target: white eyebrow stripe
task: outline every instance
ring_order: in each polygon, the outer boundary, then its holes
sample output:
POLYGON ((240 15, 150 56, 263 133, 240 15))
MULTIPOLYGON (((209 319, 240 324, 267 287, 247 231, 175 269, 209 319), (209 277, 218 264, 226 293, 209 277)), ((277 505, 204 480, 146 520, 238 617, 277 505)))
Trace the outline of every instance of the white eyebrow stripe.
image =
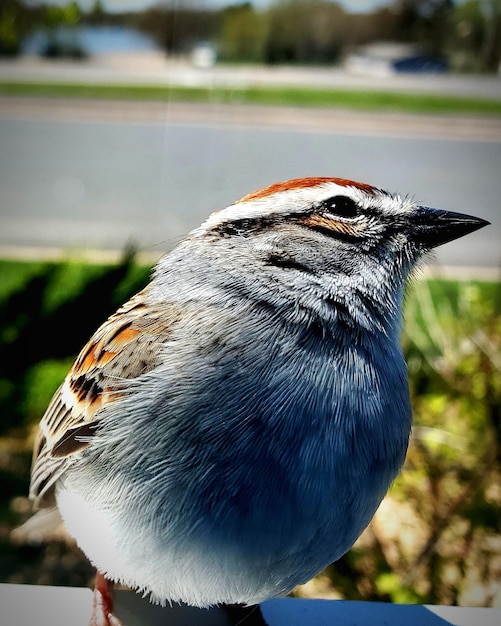
POLYGON ((293 211, 297 213, 305 212, 315 205, 335 195, 346 195, 359 202, 367 195, 357 188, 347 187, 330 181, 318 184, 312 187, 304 187, 292 188, 262 196, 257 195, 255 199, 251 197, 247 200, 239 200, 226 208, 211 214, 205 222, 197 229, 193 233, 212 230, 229 222, 245 219, 257 219, 272 216, 288 215, 293 211))

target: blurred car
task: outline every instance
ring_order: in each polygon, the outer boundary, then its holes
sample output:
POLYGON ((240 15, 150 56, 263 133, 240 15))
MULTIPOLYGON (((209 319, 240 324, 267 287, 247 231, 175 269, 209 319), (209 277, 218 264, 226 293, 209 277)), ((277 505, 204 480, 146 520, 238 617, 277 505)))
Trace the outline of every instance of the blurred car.
POLYGON ((195 45, 191 53, 191 62, 194 67, 201 68, 209 68, 215 65, 217 57, 216 47, 211 42, 201 42, 195 45))
POLYGON ((448 71, 448 64, 446 59, 442 57, 435 57, 424 54, 420 55, 419 54, 399 59, 393 61, 393 68, 395 72, 418 73, 444 73, 448 71))

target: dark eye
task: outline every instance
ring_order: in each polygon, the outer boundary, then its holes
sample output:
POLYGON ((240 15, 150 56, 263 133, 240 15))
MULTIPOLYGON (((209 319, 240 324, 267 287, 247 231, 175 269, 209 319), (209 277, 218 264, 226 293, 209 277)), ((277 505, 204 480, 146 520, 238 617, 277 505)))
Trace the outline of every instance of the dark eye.
POLYGON ((327 200, 322 203, 321 208, 330 214, 344 218, 353 218, 357 217, 359 208, 356 202, 350 198, 345 196, 336 196, 327 200))

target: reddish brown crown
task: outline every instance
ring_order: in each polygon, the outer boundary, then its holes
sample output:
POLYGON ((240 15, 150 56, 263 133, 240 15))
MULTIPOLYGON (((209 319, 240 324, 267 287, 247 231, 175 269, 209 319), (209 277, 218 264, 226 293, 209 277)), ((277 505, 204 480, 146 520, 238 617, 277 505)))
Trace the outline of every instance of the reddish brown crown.
POLYGON ((316 177, 308 177, 306 178, 294 179, 273 184, 244 196, 239 202, 244 202, 251 201, 266 197, 273 194, 281 192, 309 187, 314 187, 326 183, 333 183, 347 187, 354 187, 371 194, 375 192, 375 188, 369 184, 361 183, 342 178, 316 177))

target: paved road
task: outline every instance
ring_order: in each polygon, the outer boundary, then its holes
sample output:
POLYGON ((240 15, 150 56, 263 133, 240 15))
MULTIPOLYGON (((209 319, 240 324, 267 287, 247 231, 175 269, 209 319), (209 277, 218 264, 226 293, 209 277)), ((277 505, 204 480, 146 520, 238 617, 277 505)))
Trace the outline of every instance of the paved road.
POLYGON ((251 190, 274 181, 305 175, 336 175, 360 180, 413 195, 426 204, 479 215, 494 222, 492 226, 439 250, 437 258, 443 265, 497 267, 500 261, 501 221, 501 128, 498 120, 391 115, 234 106, 167 105, 136 103, 110 103, 0 98, 0 140, 1 246, 103 247, 120 249, 130 240, 155 255, 172 246, 183 234, 200 223, 209 212, 223 206, 251 190))

